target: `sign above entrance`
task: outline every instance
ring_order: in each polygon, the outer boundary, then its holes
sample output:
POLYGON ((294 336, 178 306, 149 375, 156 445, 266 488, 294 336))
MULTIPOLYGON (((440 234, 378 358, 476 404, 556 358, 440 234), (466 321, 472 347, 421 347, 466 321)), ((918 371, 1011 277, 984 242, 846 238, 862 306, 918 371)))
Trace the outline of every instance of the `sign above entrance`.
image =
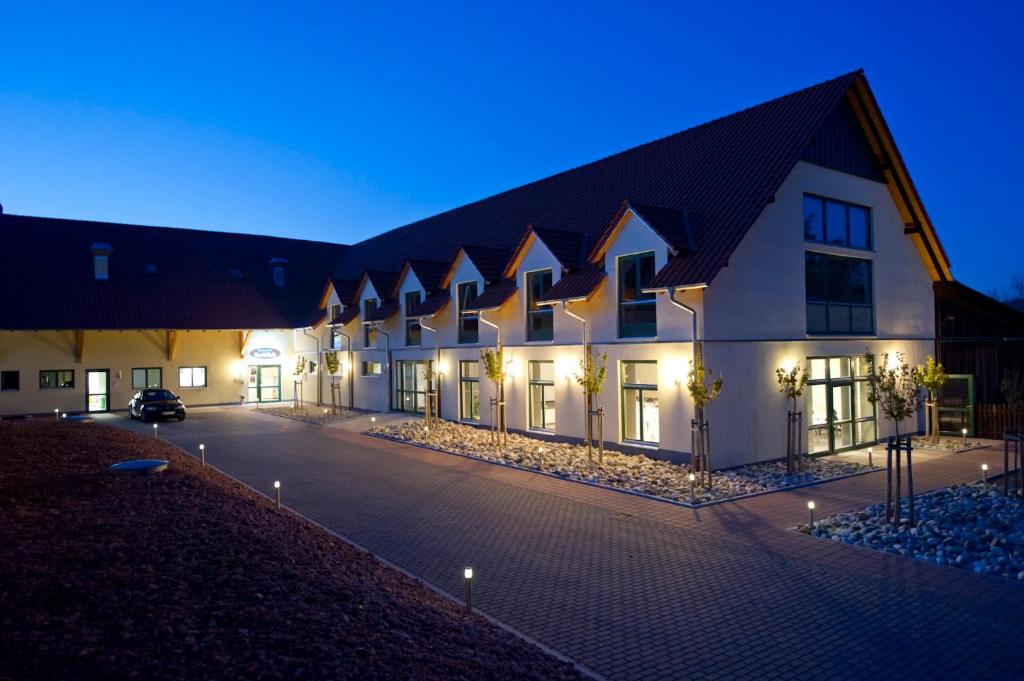
POLYGON ((279 357, 282 353, 280 351, 274 348, 264 347, 256 348, 249 352, 250 356, 256 359, 270 359, 279 357))

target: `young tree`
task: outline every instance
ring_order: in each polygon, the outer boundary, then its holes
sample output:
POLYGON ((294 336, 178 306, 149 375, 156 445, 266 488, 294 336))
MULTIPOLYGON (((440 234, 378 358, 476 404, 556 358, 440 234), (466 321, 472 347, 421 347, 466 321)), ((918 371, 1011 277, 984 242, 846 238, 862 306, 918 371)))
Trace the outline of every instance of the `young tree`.
POLYGON ((337 351, 328 351, 324 353, 324 364, 331 379, 330 386, 331 394, 332 412, 336 413, 339 401, 336 397, 336 392, 338 385, 335 379, 340 367, 340 364, 337 351))
POLYGON ((1012 370, 1004 371, 1000 385, 1001 391, 1011 412, 1011 429, 1018 432, 1021 427, 1021 413, 1024 409, 1024 372, 1019 367, 1012 370))
POLYGON ((926 433, 926 439, 937 443, 939 438, 938 415, 936 400, 938 392, 948 379, 942 364, 936 362, 934 357, 928 354, 925 365, 916 367, 914 371, 920 384, 927 392, 927 398, 925 403, 926 433))
POLYGON ((293 373, 294 378, 293 385, 293 395, 296 409, 300 407, 302 403, 302 383, 306 368, 306 359, 301 355, 296 356, 296 364, 293 373))
POLYGON ((776 368, 776 375, 779 391, 788 399, 792 401, 792 411, 788 413, 787 426, 787 473, 794 473, 795 461, 800 454, 801 431, 797 408, 797 399, 802 395, 808 380, 808 372, 798 364, 787 372, 784 368, 776 368))
POLYGON ((705 419, 705 407, 719 396, 723 387, 723 378, 713 378, 713 372, 705 367, 701 350, 698 346, 695 358, 690 363, 690 368, 687 378, 687 389, 695 407, 695 418, 691 426, 694 437, 692 441, 692 468, 700 474, 700 484, 705 485, 705 472, 707 472, 707 479, 710 483, 710 441, 707 423, 705 419))
MULTIPOLYGON (((586 410, 586 419, 585 430, 588 453, 588 460, 592 460, 592 445, 593 437, 591 416, 594 409, 594 405, 599 396, 606 378, 607 368, 607 353, 596 357, 589 347, 585 351, 584 357, 580 359, 579 370, 575 376, 575 380, 581 387, 584 394, 586 410)), ((599 463, 603 463, 603 444, 602 442, 601 457, 599 463)))
MULTIPOLYGON (((895 517, 897 523, 900 518, 901 482, 900 475, 900 450, 902 442, 900 438, 900 423, 913 415, 919 410, 921 403, 921 376, 919 372, 912 370, 901 352, 896 352, 891 363, 889 353, 883 354, 881 363, 875 366, 869 377, 868 388, 868 400, 878 408, 889 419, 895 424, 896 462, 895 517)), ((893 470, 892 454, 893 450, 891 444, 887 449, 886 518, 890 518, 893 506, 892 474, 893 470)), ((913 489, 912 464, 908 448, 907 464, 911 519, 913 521, 913 489)))
POLYGON ((504 391, 504 382, 506 370, 503 347, 499 344, 494 351, 487 347, 480 355, 485 374, 495 387, 495 409, 492 421, 492 437, 501 437, 507 443, 507 434, 505 418, 504 391))

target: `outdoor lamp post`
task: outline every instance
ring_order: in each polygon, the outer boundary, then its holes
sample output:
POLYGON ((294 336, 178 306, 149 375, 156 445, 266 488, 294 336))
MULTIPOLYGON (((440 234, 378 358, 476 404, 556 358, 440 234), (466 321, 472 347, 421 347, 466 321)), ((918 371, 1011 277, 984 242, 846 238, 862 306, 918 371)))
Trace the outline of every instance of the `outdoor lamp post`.
POLYGON ((274 484, 276 499, 276 506, 279 511, 281 508, 281 484, 279 480, 275 480, 274 484))
POLYGON ((58 420, 59 422, 60 418, 59 409, 57 408, 54 409, 55 420, 58 420))
POLYGON ((808 524, 812 529, 814 524, 815 510, 815 502, 812 500, 807 502, 808 514, 808 524))
POLYGON ((199 446, 201 462, 201 466, 205 467, 206 463, 205 454, 205 445, 201 443, 199 446))
POLYGON ((465 567, 463 573, 464 578, 465 600, 466 613, 472 613, 472 594, 473 572, 473 567, 465 567))
POLYGON ((538 447, 538 470, 543 470, 543 455, 544 451, 543 447, 538 447))
POLYGON ((963 444, 966 448, 967 444, 967 438, 968 430, 965 426, 965 428, 962 428, 963 444))
POLYGON ((983 484, 984 484, 987 489, 988 483, 987 476, 988 468, 989 468, 987 463, 983 463, 981 466, 983 484))
POLYGON ((873 448, 869 447, 867 451, 868 453, 868 463, 869 467, 873 467, 873 448))
POLYGON ((688 478, 690 489, 690 503, 691 505, 695 504, 695 481, 696 477, 695 474, 692 472, 688 474, 688 478))
POLYGON ((66 419, 67 417, 67 413, 65 412, 64 411, 61 415, 61 419, 66 419))
POLYGON ((153 432, 154 438, 158 438, 158 424, 154 423, 153 426, 153 432))

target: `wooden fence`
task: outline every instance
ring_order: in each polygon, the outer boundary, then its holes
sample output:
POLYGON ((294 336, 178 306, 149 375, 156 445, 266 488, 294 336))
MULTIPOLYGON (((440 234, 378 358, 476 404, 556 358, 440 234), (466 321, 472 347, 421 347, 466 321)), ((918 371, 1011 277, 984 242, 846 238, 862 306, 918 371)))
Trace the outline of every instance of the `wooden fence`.
POLYGON ((1009 406, 1005 404, 984 403, 976 405, 976 432, 977 436, 985 438, 1001 439, 1004 433, 1014 427, 1013 415, 1009 406))

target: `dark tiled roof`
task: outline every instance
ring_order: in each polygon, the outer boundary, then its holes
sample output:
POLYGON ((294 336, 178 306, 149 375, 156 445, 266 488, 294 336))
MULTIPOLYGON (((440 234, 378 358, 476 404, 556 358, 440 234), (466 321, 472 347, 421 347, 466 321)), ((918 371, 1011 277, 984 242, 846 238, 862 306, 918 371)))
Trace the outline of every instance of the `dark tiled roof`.
MULTIPOLYGON (((546 229, 581 233, 588 248, 592 246, 625 200, 675 211, 686 211, 698 250, 677 255, 658 275, 660 285, 679 285, 711 282, 797 162, 812 137, 859 76, 858 71, 608 157, 390 231, 353 246, 342 263, 346 271, 360 271, 364 267, 395 268, 404 257, 434 259, 465 244, 512 252, 527 225, 539 225, 546 229)), ((471 256, 478 268, 484 266, 471 256)))
POLYGON ((692 252, 696 250, 696 246, 694 238, 688 224, 687 215, 685 211, 633 203, 629 206, 655 231, 678 252, 688 251, 692 252))
POLYGON ((315 324, 325 316, 319 305, 325 282, 349 247, 339 245, 275 237, 0 214, 0 253, 5 254, 5 265, 0 270, 0 329, 214 329, 295 328, 315 324), (111 246, 108 281, 95 280, 90 245, 103 241, 111 246), (270 259, 278 257, 287 259, 284 287, 277 287, 272 280, 270 259))
POLYGON ((350 323, 359 316, 360 310, 358 305, 354 304, 350 304, 345 306, 342 312, 330 322, 333 325, 339 325, 343 326, 350 323))
POLYGON ((450 301, 450 292, 447 290, 442 290, 428 297, 407 313, 407 317, 429 317, 434 315, 441 311, 450 301))
POLYGON ((497 309, 516 293, 517 287, 515 280, 511 279, 503 279, 486 287, 483 292, 471 301, 465 308, 466 311, 483 311, 497 309))
POLYGON ((400 306, 397 300, 389 300, 378 307, 365 316, 363 322, 378 322, 387 320, 400 310, 400 306))
POLYGON ((368 269, 364 271, 364 275, 372 284, 379 299, 383 300, 391 297, 393 292, 394 287, 399 275, 398 271, 368 269))
POLYGON ((549 229, 541 227, 533 227, 537 236, 558 260, 561 265, 567 269, 575 270, 584 266, 586 262, 586 248, 584 234, 577 232, 549 229))
POLYGON ((358 291, 359 283, 359 279, 345 279, 337 277, 331 277, 331 283, 339 298, 340 302, 344 305, 348 305, 355 302, 355 297, 358 291))
POLYGON ((426 292, 431 293, 437 290, 441 284, 442 279, 448 270, 450 263, 445 261, 412 259, 407 262, 426 292))
POLYGON ((547 302, 585 299, 595 292, 607 275, 603 268, 597 265, 590 265, 580 270, 568 273, 561 278, 541 297, 539 302, 547 302))
POLYGON ((463 245, 462 248, 487 283, 498 281, 501 277, 510 255, 509 249, 503 249, 470 245, 463 245))

